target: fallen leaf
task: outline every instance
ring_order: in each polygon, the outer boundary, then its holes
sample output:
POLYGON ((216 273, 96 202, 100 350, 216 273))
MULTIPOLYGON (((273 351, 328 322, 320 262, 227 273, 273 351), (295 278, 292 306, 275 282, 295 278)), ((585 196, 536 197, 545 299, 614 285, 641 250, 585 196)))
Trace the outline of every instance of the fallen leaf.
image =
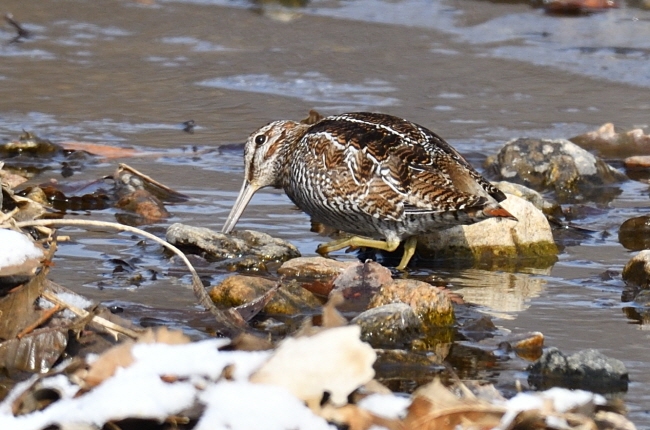
POLYGON ((344 303, 345 299, 341 292, 334 292, 330 297, 327 303, 324 305, 322 315, 322 327, 327 328, 331 328, 344 326, 348 324, 347 319, 340 314, 336 308, 338 306, 344 303))
POLYGON ((270 359, 250 377, 250 382, 278 385, 284 387, 312 407, 318 407, 325 393, 329 393, 331 403, 336 406, 346 405, 350 393, 373 378, 374 371, 372 366, 376 358, 376 353, 370 346, 360 340, 360 327, 354 325, 323 330, 309 337, 289 338, 282 341, 270 359))
POLYGON ((418 389, 413 395, 413 401, 404 420, 405 427, 409 429, 428 430, 485 429, 496 427, 500 422, 502 417, 505 412, 505 408, 493 405, 473 397, 459 397, 443 386, 437 377, 433 382, 418 389))
POLYGON ((58 327, 54 328, 45 328, 35 330, 19 339, 11 339, 0 343, 0 367, 7 369, 39 373, 48 371, 60 357, 67 347, 68 339, 68 327, 58 327))
POLYGON ((41 294, 44 288, 45 277, 49 270, 45 267, 40 273, 25 284, 21 285, 5 296, 0 299, 0 339, 12 339, 26 327, 39 319, 42 311, 38 310, 34 305, 37 299, 41 294))
POLYGON ((318 414, 328 421, 336 423, 340 427, 344 427, 350 430, 367 430, 376 425, 375 429, 379 428, 391 430, 401 430, 405 428, 400 420, 380 417, 366 410, 360 408, 355 405, 346 405, 338 408, 327 404, 318 414))

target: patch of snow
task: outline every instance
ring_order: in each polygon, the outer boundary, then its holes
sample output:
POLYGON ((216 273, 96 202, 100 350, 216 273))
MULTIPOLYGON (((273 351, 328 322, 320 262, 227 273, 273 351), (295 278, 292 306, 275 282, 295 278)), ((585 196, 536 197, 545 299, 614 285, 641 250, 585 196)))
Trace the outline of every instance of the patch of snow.
POLYGON ((408 397, 391 394, 373 394, 362 399, 358 404, 359 407, 367 410, 378 416, 381 416, 390 419, 400 419, 406 416, 408 406, 411 404, 412 400, 408 397))
POLYGON ((233 374, 234 379, 243 379, 247 378, 270 357, 271 353, 267 351, 248 352, 244 351, 221 351, 217 349, 230 343, 229 339, 213 339, 204 341, 178 345, 171 345, 159 343, 134 345, 132 353, 135 363, 130 367, 144 371, 154 372, 160 375, 174 375, 181 378, 193 375, 203 376, 212 379, 218 378, 226 366, 234 365, 233 374))
POLYGON ((24 234, 8 229, 0 229, 0 270, 6 267, 19 265, 30 259, 41 259, 43 256, 43 251, 38 247, 24 234))
POLYGON ((240 382, 224 382, 210 387, 200 395, 200 400, 206 405, 206 409, 194 430, 247 430, 251 429, 264 430, 284 430, 288 429, 299 430, 318 430, 322 429, 332 430, 336 428, 330 425, 322 418, 317 416, 285 388, 276 386, 238 381, 240 382))

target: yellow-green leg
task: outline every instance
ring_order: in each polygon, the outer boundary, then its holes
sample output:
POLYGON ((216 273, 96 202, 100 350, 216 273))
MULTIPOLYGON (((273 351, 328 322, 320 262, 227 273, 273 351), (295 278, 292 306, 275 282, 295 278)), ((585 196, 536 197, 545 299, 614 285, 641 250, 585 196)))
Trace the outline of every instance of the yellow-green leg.
MULTIPOLYGON (((316 251, 321 255, 325 255, 338 250, 349 247, 366 247, 373 248, 390 252, 394 251, 399 245, 400 241, 384 241, 366 238, 359 236, 353 236, 346 238, 340 239, 319 245, 316 251)), ((410 237, 406 240, 404 253, 399 265, 397 267, 398 270, 404 270, 414 254, 417 241, 415 237, 410 237)))
POLYGON ((404 252, 400 264, 396 268, 403 271, 407 266, 410 260, 413 256, 415 252, 417 243, 417 239, 415 236, 411 236, 405 241, 404 246, 404 252))

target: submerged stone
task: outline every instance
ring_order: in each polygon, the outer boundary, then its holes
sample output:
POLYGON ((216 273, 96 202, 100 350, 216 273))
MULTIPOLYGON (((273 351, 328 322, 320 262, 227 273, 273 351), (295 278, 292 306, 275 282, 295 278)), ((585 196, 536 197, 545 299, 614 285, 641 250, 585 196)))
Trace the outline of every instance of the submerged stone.
POLYGON ((618 237, 621 244, 626 248, 632 250, 641 250, 650 248, 650 216, 645 215, 626 220, 619 229, 618 237))
MULTIPOLYGON (((234 307, 249 303, 262 296, 276 285, 277 281, 251 276, 235 275, 227 278, 222 282, 210 290, 209 294, 212 301, 220 307, 234 307)), ((264 314, 292 315, 322 307, 321 301, 295 281, 290 281, 283 284, 262 310, 264 314)))
POLYGON ((591 349, 583 350, 569 356, 566 356, 556 348, 550 348, 542 354, 539 360, 528 367, 530 384, 538 389, 545 389, 555 386, 576 389, 583 389, 600 393, 627 391, 629 379, 627 370, 622 361, 608 357, 596 350, 591 349))

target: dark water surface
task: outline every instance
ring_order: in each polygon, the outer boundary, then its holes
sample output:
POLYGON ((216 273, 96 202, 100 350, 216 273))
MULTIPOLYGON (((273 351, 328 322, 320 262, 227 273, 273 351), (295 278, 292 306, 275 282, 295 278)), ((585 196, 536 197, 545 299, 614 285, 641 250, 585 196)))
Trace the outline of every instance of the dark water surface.
MULTIPOLYGON (((586 17, 551 17, 526 5, 465 0, 433 1, 321 0, 293 10, 275 6, 253 7, 241 1, 160 1, 150 5, 129 1, 64 1, 32 2, 4 0, 1 13, 11 12, 33 35, 21 43, 7 43, 16 35, 10 25, 0 25, 0 140, 14 139, 25 129, 56 142, 85 141, 139 148, 149 154, 124 161, 192 198, 188 202, 168 207, 173 219, 147 229, 162 235, 169 222, 181 222, 220 229, 243 179, 241 147, 237 147, 254 129, 275 118, 301 119, 313 108, 325 114, 356 110, 380 111, 404 117, 433 129, 457 147, 477 166, 509 139, 517 137, 571 137, 610 122, 624 130, 648 126, 650 119, 650 12, 628 7, 586 17), (198 124, 194 134, 183 133, 181 123, 192 118, 198 124)), ((633 254, 617 242, 618 227, 625 219, 649 212, 648 185, 628 180, 616 200, 585 205, 596 209, 577 222, 595 233, 578 236, 558 235, 563 251, 554 267, 510 273, 452 269, 420 263, 413 275, 439 274, 505 330, 544 332, 547 346, 557 346, 566 353, 592 347, 626 362, 632 380, 626 398, 632 420, 641 428, 650 428, 650 337, 648 327, 626 317, 622 301, 623 283, 617 274, 633 254)), ((92 298, 121 305, 137 317, 200 330, 202 321, 190 321, 197 305, 186 281, 167 274, 173 268, 151 244, 148 258, 129 236, 66 229, 75 241, 60 246, 51 278, 92 298), (137 254, 136 267, 157 270, 159 279, 136 286, 116 286, 111 258, 127 260, 137 254)), ((294 242, 304 255, 313 255, 320 238, 309 232, 309 221, 277 190, 259 192, 237 227, 258 229, 294 242)), ((81 181, 112 173, 116 162, 103 160, 70 178, 81 181)), ((72 217, 114 220, 114 210, 70 214, 72 217)), ((35 181, 61 180, 60 171, 49 171, 35 181)), ((352 260, 355 255, 339 253, 336 258, 352 260)), ((217 282, 228 274, 213 273, 212 281, 217 282)), ((619 167, 621 157, 609 160, 619 167)))

